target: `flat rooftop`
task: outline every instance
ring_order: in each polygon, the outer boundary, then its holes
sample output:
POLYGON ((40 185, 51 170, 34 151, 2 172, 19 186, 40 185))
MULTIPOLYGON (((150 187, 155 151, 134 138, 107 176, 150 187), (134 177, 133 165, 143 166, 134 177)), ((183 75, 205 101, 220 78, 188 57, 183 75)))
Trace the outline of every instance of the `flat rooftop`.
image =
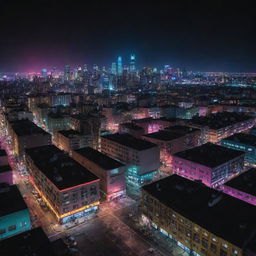
POLYGON ((225 183, 225 185, 233 188, 251 195, 256 196, 256 169, 253 168, 243 173, 236 177, 225 183))
POLYGON ((12 128, 17 135, 18 136, 26 136, 36 134, 45 134, 43 135, 49 134, 43 130, 43 129, 39 127, 35 124, 32 122, 28 120, 20 120, 11 122, 10 123, 12 127, 12 128))
POLYGON ((227 140, 232 141, 243 144, 250 146, 256 146, 256 136, 251 134, 238 133, 236 134, 235 134, 231 136, 224 139, 223 140, 223 141, 227 140))
POLYGON ((88 170, 81 165, 70 157, 69 158, 68 154, 53 145, 47 145, 45 146, 37 147, 26 149, 26 154, 32 159, 34 163, 43 174, 60 190, 69 188, 89 182, 98 180, 98 177, 93 174, 88 170))
POLYGON ((28 208, 23 198, 16 185, 12 185, 10 186, 6 184, 2 183, 0 183, 0 206, 1 204, 0 211, 0 217, 3 216, 20 211, 28 208))
POLYGON ((7 171, 12 171, 12 169, 10 165, 3 165, 5 166, 0 166, 0 173, 9 172, 7 171))
POLYGON ((158 181, 142 187, 147 192, 162 203, 188 219, 214 234, 240 247, 244 247, 245 243, 255 239, 256 225, 255 219, 256 213, 256 207, 240 200, 205 186, 203 184, 191 181, 177 175, 173 175, 158 181))
POLYGON ((157 147, 157 145, 147 141, 140 139, 138 139, 129 134, 125 133, 124 134, 116 133, 115 134, 111 134, 102 136, 102 137, 115 142, 117 143, 136 150, 144 150, 149 149, 155 147, 157 147))
POLYGON ((35 256, 33 255, 40 256, 53 256, 55 255, 52 248, 51 244, 48 238, 41 227, 38 227, 33 229, 0 241, 0 255, 5 256, 18 256, 16 255, 23 256, 35 256))
POLYGON ((81 133, 75 130, 71 130, 73 129, 69 130, 61 130, 57 132, 61 134, 65 137, 70 138, 71 138, 75 136, 83 135, 81 133))
POLYGON ((225 163, 235 158, 245 154, 244 152, 231 149, 217 145, 211 143, 207 143, 200 146, 180 152, 179 152, 173 155, 192 162, 193 162, 212 168, 216 167, 225 163))
POLYGON ((190 121, 194 124, 205 126, 207 126, 211 129, 221 129, 221 128, 229 126, 239 122, 242 122, 254 118, 252 117, 242 113, 228 112, 220 112, 222 113, 210 114, 209 116, 205 117, 193 117, 190 121))
POLYGON ((5 150, 4 149, 0 149, 0 157, 5 156, 7 156, 7 154, 5 150))
POLYGON ((164 129, 170 132, 177 133, 183 136, 184 135, 198 131, 200 131, 200 129, 190 127, 181 125, 176 125, 174 126, 170 126, 164 129))
POLYGON ((136 125, 137 124, 129 123, 121 123, 120 126, 130 129, 138 131, 143 131, 145 130, 141 127, 136 125))
POLYGON ((93 162, 99 166, 106 170, 110 170, 124 166, 123 164, 116 160, 90 147, 85 147, 74 151, 76 152, 82 156, 93 162))
POLYGON ((151 138, 153 139, 165 141, 170 141, 178 138, 184 136, 180 134, 175 132, 170 132, 166 130, 162 130, 160 131, 148 134, 143 135, 143 137, 151 138))

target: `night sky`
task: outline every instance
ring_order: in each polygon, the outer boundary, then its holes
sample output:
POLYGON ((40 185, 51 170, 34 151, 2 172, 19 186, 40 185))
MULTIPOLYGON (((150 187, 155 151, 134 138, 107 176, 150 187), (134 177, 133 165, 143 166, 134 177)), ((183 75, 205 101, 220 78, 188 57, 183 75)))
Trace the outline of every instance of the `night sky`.
POLYGON ((255 8, 246 1, 239 1, 239 5, 232 1, 209 0, 199 1, 152 1, 115 1, 105 0, 99 1, 93 0, 78 1, 72 0, 68 1, 26 0, 1 0, 0 5, 0 71, 30 71, 54 67, 62 68, 65 64, 76 65, 81 65, 85 63, 91 65, 95 63, 108 66, 114 61, 117 55, 122 55, 124 59, 132 52, 136 53, 139 66, 161 66, 168 63, 173 66, 186 67, 193 70, 210 71, 229 71, 256 72, 256 53, 254 49, 256 44, 256 35, 255 8))

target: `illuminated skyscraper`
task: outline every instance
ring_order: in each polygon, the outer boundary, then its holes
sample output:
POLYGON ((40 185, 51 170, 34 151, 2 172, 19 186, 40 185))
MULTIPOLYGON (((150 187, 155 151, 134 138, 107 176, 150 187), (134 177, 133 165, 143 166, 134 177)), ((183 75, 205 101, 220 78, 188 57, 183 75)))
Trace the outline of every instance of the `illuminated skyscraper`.
POLYGON ((93 67, 93 72, 97 74, 99 72, 99 68, 97 64, 94 64, 93 67))
POLYGON ((84 73, 88 72, 87 64, 84 64, 83 71, 84 73))
POLYGON ((118 75, 121 75, 123 73, 123 69, 122 58, 121 56, 118 56, 117 65, 117 71, 118 75))
POLYGON ((41 70, 41 74, 42 78, 46 78, 47 76, 47 69, 44 68, 41 70))
POLYGON ((117 74, 117 67, 116 62, 113 62, 111 66, 111 73, 115 75, 117 74))
POLYGON ((130 71, 131 73, 135 73, 136 72, 135 61, 135 54, 131 54, 130 57, 130 71))
POLYGON ((64 79, 65 81, 69 81, 70 79, 70 74, 71 76, 70 71, 70 66, 69 65, 65 65, 64 70, 64 79))

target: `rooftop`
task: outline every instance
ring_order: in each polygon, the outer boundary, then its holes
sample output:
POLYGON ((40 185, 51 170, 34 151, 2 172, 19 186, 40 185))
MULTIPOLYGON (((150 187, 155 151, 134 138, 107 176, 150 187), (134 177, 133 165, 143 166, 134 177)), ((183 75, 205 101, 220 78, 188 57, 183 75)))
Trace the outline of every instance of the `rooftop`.
POLYGON ((146 137, 158 140, 167 141, 173 140, 183 136, 183 135, 180 134, 175 132, 170 132, 166 130, 162 130, 160 131, 148 134, 142 135, 145 137, 146 137))
POLYGON ((10 186, 6 184, 2 183, 0 183, 0 206, 1 204, 0 211, 0 217, 3 216, 19 211, 23 210, 28 208, 23 198, 16 185, 12 185, 10 186))
POLYGON ((256 136, 251 134, 238 133, 236 134, 235 134, 231 136, 224 139, 223 140, 223 141, 227 140, 236 142, 247 145, 252 146, 256 146, 256 136))
POLYGON ((178 125, 174 126, 170 126, 164 129, 170 132, 178 133, 183 136, 184 135, 197 131, 200 131, 200 129, 198 129, 186 126, 178 125))
POLYGON ((232 125, 236 123, 245 121, 250 119, 254 117, 252 117, 242 113, 228 112, 223 112, 219 113, 219 112, 215 114, 210 114, 209 116, 205 117, 193 117, 190 121, 194 124, 205 126, 207 126, 211 129, 218 129, 232 125))
POLYGON ((82 135, 81 133, 75 130, 71 130, 73 129, 69 130, 62 130, 57 132, 61 134, 65 137, 70 138, 71 138, 75 136, 82 135))
POLYGON ((135 125, 137 124, 129 123, 121 123, 120 126, 122 126, 126 128, 139 131, 139 130, 142 131, 143 131, 143 128, 139 126, 135 125))
POLYGON ((217 145, 211 143, 207 143, 200 146, 180 152, 174 154, 174 156, 200 164, 208 167, 213 168, 223 164, 235 158, 245 154, 244 152, 231 149, 217 145))
POLYGON ((146 191, 155 198, 168 207, 217 236, 229 241, 235 245, 242 247, 252 239, 255 239, 256 225, 255 219, 256 213, 256 207, 240 200, 232 197, 223 193, 207 187, 200 183, 194 182, 176 175, 172 175, 159 181, 144 186, 142 190, 146 191))
POLYGON ((117 168, 124 166, 123 164, 119 162, 112 158, 111 158, 104 154, 90 147, 85 147, 74 151, 78 152, 77 153, 88 159, 101 167, 106 170, 109 170, 117 168))
POLYGON ((35 124, 32 122, 28 120, 17 120, 19 121, 14 121, 10 122, 11 126, 15 133, 19 136, 24 136, 36 134, 49 134, 43 130, 43 129, 39 127, 35 124))
POLYGON ((7 156, 7 154, 5 150, 4 149, 0 149, 0 157, 3 156, 7 156))
POLYGON ((127 147, 132 148, 136 150, 144 150, 149 149, 155 147, 157 147, 158 146, 150 142, 140 139, 138 139, 129 134, 125 133, 124 134, 116 133, 115 134, 111 134, 103 136, 102 137, 115 142, 123 145, 127 147))
POLYGON ((12 167, 11 169, 10 165, 3 165, 5 166, 0 166, 0 173, 9 172, 7 171, 12 171, 12 167))
POLYGON ((256 196, 256 169, 253 168, 243 173, 236 177, 225 183, 225 185, 233 188, 251 195, 256 196))
POLYGON ((0 255, 5 256, 18 256, 16 255, 23 256, 46 256, 44 255, 50 256, 54 256, 53 250, 52 249, 51 244, 48 238, 41 227, 38 227, 33 229, 11 237, 4 240, 0 241, 0 255))
POLYGON ((44 146, 26 149, 26 153, 30 156, 34 163, 47 178, 60 190, 66 189, 71 187, 98 180, 98 178, 88 170, 81 165, 70 157, 63 151, 62 151, 53 145, 48 145, 44 146))

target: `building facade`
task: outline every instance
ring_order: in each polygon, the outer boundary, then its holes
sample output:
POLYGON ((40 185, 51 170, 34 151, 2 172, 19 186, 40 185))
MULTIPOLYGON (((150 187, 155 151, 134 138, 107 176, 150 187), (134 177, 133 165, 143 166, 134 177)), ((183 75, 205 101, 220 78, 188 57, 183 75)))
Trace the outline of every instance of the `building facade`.
POLYGON ((245 153, 245 160, 246 164, 256 166, 256 136, 251 134, 238 133, 226 138, 221 141, 221 145, 225 147, 230 148, 236 150, 244 151, 245 153))
POLYGON ((67 152, 72 152, 70 151, 90 146, 92 146, 92 142, 93 140, 91 135, 89 134, 83 134, 77 131, 73 130, 61 130, 63 131, 59 131, 54 134, 54 142, 58 148, 67 152))
POLYGON ((20 233, 31 229, 31 226, 29 210, 25 202, 16 185, 9 186, 6 184, 0 183, 0 202, 1 206, 0 217, 0 240, 20 233))
POLYGON ((136 186, 140 186, 144 183, 152 180, 157 171, 160 166, 160 151, 157 145, 150 142, 138 139, 128 134, 121 134, 117 133, 115 134, 101 136, 101 152, 115 159, 117 159, 127 165, 127 170, 126 174, 127 182, 136 186))
POLYGON ((85 147, 87 148, 83 148, 76 150, 72 151, 72 157, 80 164, 100 178, 100 186, 101 192, 103 196, 101 197, 109 201, 125 196, 126 192, 125 172, 126 168, 125 165, 115 160, 100 152, 89 147, 85 147))
POLYGON ((255 247, 256 238, 255 234, 256 228, 254 219, 256 208, 253 206, 198 183, 188 180, 176 175, 173 175, 159 181, 147 185, 142 188, 141 207, 140 205, 143 223, 150 228, 158 230, 163 235, 182 248, 190 255, 201 256, 214 256, 218 255, 223 256, 239 256, 246 255, 254 256, 256 252, 255 247), (246 223, 241 229, 241 219, 247 215, 246 223))
POLYGON ((179 175, 188 179, 195 180, 199 180, 209 187, 217 187, 221 185, 230 179, 234 177, 243 172, 244 164, 244 152, 225 148, 220 146, 209 143, 207 144, 174 154, 173 157, 173 172, 179 175))
POLYGON ((26 151, 26 163, 30 176, 31 183, 41 196, 44 201, 60 223, 66 223, 72 221, 78 220, 82 217, 97 211, 100 197, 99 188, 99 178, 97 177, 85 168, 71 158, 64 152, 52 145, 45 146, 28 149, 26 151))

